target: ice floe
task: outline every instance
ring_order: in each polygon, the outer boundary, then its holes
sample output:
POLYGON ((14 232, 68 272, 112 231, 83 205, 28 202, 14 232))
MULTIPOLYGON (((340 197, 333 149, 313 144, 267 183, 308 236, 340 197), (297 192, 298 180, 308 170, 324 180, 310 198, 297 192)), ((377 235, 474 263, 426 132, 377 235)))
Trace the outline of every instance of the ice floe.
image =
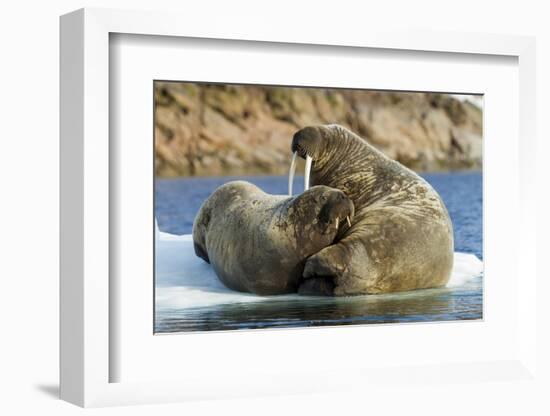
MULTIPOLYGON (((256 295, 236 292, 226 288, 218 279, 210 265, 194 254, 192 235, 183 235, 179 236, 157 231, 156 236, 156 282, 155 295, 157 308, 179 308, 205 307, 221 304, 242 302, 256 302, 264 300, 271 300, 275 297, 261 297, 256 295)), ((483 263, 473 254, 455 252, 453 272, 447 287, 460 287, 472 279, 480 276, 483 271, 483 263)), ((284 299, 299 298, 297 294, 280 296, 277 298, 284 299)))

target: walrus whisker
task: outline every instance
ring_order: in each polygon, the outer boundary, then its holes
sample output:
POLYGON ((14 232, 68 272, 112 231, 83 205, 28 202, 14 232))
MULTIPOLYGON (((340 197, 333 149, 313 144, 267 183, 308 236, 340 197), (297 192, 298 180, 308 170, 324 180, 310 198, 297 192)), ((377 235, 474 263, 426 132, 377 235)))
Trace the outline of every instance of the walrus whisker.
POLYGON ((336 229, 340 228, 339 227, 339 219, 337 216, 336 221, 336 229))
POLYGON ((293 192, 293 184, 296 166, 297 151, 295 151, 292 156, 290 168, 289 172, 288 185, 288 190, 289 196, 292 196, 293 192))
POLYGON ((304 178, 304 190, 308 190, 309 188, 310 179, 310 175, 312 163, 312 157, 308 155, 306 155, 305 175, 304 178))
POLYGON ((351 228, 351 224, 350 217, 348 216, 346 216, 346 219, 349 227, 351 228))

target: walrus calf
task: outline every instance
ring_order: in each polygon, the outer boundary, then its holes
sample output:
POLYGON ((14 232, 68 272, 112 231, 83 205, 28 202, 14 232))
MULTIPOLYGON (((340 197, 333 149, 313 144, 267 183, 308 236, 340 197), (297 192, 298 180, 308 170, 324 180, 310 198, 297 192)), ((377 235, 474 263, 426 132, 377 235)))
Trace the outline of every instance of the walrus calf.
POLYGON ((232 181, 218 188, 202 205, 193 225, 193 235, 195 254, 211 264, 219 279, 230 289, 262 295, 272 295, 298 292, 305 294, 332 293, 333 288, 331 283, 327 286, 325 281, 309 282, 300 288, 305 261, 309 256, 330 245, 339 233, 349 227, 354 215, 353 203, 342 191, 323 186, 316 186, 295 197, 279 196, 267 194, 251 183, 240 181, 232 181))
MULTIPOLYGON (((324 185, 339 189, 352 199, 355 207, 355 215, 352 225, 339 235, 336 243, 321 250, 307 260, 303 276, 309 279, 333 279, 335 295, 374 294, 444 286, 449 280, 452 267, 454 246, 452 224, 445 206, 437 192, 422 178, 396 161, 390 159, 358 136, 345 128, 337 125, 307 127, 297 132, 293 137, 291 149, 294 153, 292 167, 297 155, 306 159, 306 190, 311 170, 311 184, 324 185)), ((291 167, 290 178, 295 175, 291 167)))

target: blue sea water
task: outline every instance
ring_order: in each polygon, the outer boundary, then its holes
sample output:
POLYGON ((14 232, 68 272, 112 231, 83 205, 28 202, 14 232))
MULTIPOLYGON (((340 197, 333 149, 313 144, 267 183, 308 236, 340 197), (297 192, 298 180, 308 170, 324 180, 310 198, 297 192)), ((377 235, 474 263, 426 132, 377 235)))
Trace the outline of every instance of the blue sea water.
MULTIPOLYGON (((161 230, 173 234, 191 234, 193 221, 203 201, 219 186, 231 180, 245 180, 255 184, 268 193, 275 194, 284 194, 288 193, 286 176, 244 176, 240 177, 198 177, 167 179, 157 179, 155 189, 155 213, 161 230)), ((456 251, 476 254, 481 260, 482 256, 482 174, 478 172, 466 172, 440 173, 430 173, 422 175, 436 190, 440 194, 446 205, 453 223, 456 251)), ((303 191, 303 176, 295 177, 294 190, 295 194, 303 191)))
MULTIPOLYGON (((186 309, 157 309, 155 319, 155 332, 176 332, 241 329, 382 323, 464 320, 482 319, 482 278, 478 277, 458 288, 431 289, 398 294, 345 298, 305 298, 299 302, 290 302, 277 299, 255 303, 224 305, 186 309)), ((200 177, 165 179, 157 179, 155 183, 155 214, 161 230, 172 234, 191 234, 194 218, 204 200, 219 186, 231 180, 246 180, 255 184, 268 193, 287 194, 287 176, 242 176, 238 177, 200 177)), ((421 175, 439 192, 447 207, 453 224, 455 244, 455 251, 474 254, 483 260, 482 243, 482 173, 469 172, 431 173, 421 175)), ((294 185, 295 194, 303 191, 303 177, 297 176, 294 185)))

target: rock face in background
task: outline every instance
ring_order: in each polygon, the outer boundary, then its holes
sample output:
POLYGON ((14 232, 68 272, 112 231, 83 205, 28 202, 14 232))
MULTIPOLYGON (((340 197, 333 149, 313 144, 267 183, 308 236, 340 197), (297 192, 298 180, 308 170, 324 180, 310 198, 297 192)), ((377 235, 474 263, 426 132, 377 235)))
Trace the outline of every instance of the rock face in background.
POLYGON ((473 168, 480 168, 482 159, 482 112, 477 106, 467 101, 462 101, 445 94, 419 93, 399 93, 372 91, 202 84, 166 82, 155 82, 155 168, 157 176, 222 175, 255 174, 287 174, 290 158, 290 146, 293 133, 307 125, 336 123, 348 127, 389 156, 414 169, 419 171, 473 168))

